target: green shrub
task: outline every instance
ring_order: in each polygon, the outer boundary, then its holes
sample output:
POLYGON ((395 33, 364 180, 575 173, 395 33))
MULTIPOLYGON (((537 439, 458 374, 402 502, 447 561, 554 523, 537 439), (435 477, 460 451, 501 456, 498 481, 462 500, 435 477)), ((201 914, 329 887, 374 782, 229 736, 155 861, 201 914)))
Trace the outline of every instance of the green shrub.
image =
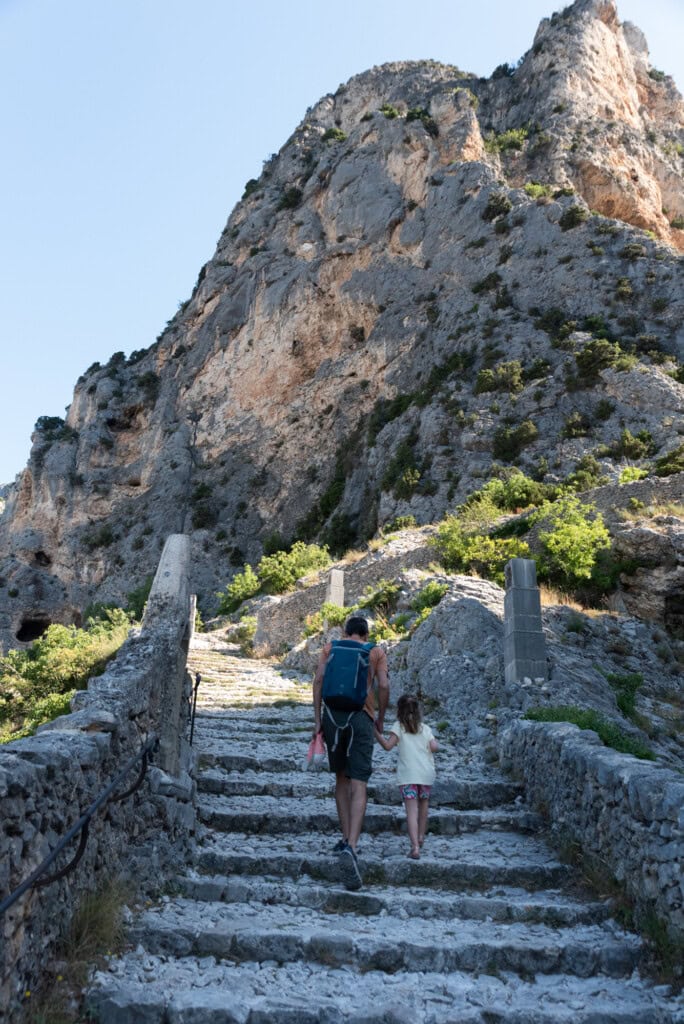
POLYGON ((493 369, 483 369, 478 374, 474 390, 475 394, 486 392, 503 391, 510 393, 515 393, 523 389, 523 371, 519 359, 497 364, 493 369))
POLYGON ((619 710, 628 717, 633 717, 635 710, 635 699, 636 693, 643 683, 643 675, 639 673, 624 673, 606 672, 605 677, 616 692, 616 698, 619 710))
POLYGON ((565 209, 559 220, 559 225, 563 231, 568 231, 582 224, 588 219, 589 215, 588 210, 576 204, 565 209))
POLYGON ((395 107, 388 103, 384 103, 379 109, 382 114, 388 119, 394 119, 399 118, 400 114, 399 110, 395 107))
POLYGON ((231 639, 238 643, 241 651, 245 656, 249 657, 253 652, 253 643, 256 632, 257 624, 257 619, 253 616, 244 616, 240 620, 236 627, 231 631, 231 639))
POLYGON ((577 327, 576 321, 571 320, 567 312, 561 308, 553 307, 543 311, 534 306, 529 312, 536 317, 534 324, 535 328, 545 331, 553 341, 565 340, 577 327))
POLYGON ((630 243, 621 250, 619 254, 621 258, 631 261, 646 257, 647 253, 646 247, 640 243, 630 243))
POLYGON ((591 433, 591 423, 586 415, 577 411, 575 411, 566 418, 561 434, 562 438, 574 438, 587 435, 591 433))
POLYGON ((158 375, 152 371, 148 371, 138 376, 137 381, 138 386, 145 394, 145 399, 151 403, 155 403, 159 393, 160 385, 160 379, 158 375))
POLYGON ((32 733, 39 724, 69 710, 69 702, 75 691, 85 687, 90 677, 100 675, 128 635, 130 628, 130 618, 121 608, 105 609, 100 618, 88 620, 86 628, 53 624, 26 650, 13 650, 0 659, 0 722, 5 723, 0 735, 1 743, 32 733))
POLYGON ((609 419, 615 410, 615 403, 609 399, 600 399, 594 410, 594 417, 600 421, 605 421, 609 419))
POLYGON ((675 449, 659 458, 656 462, 654 472, 659 476, 666 476, 680 472, 684 472, 684 442, 675 449))
POLYGON ((579 382, 586 387, 598 382, 600 371, 607 368, 612 368, 619 371, 625 371, 630 369, 636 364, 636 358, 622 351, 618 344, 603 338, 594 338, 580 351, 575 354, 579 382))
POLYGON ((400 593, 400 585, 388 579, 381 579, 376 584, 368 586, 359 599, 357 607, 387 614, 394 610, 400 593))
POLYGON ((614 723, 603 718, 594 709, 584 709, 574 706, 537 707, 529 710, 524 717, 529 720, 541 722, 566 722, 577 725, 580 729, 595 731, 605 745, 620 752, 631 754, 640 759, 655 760, 653 752, 640 741, 627 735, 614 723))
POLYGON ((146 603, 153 584, 154 575, 148 575, 145 579, 142 584, 127 594, 127 602, 126 611, 134 621, 141 621, 144 613, 146 603))
POLYGON ((322 631, 326 622, 329 627, 343 626, 349 617, 355 609, 355 606, 347 607, 340 606, 325 602, 317 612, 307 615, 304 621, 304 627, 303 632, 306 637, 313 636, 322 631))
POLYGON ((615 458, 642 459, 653 454, 655 446, 653 438, 648 430, 640 430, 637 435, 633 435, 628 428, 623 428, 620 437, 609 449, 611 455, 615 458))
POLYGON ((226 588, 225 592, 216 594, 219 599, 218 614, 225 615, 233 613, 246 600, 256 595, 261 589, 260 580, 250 565, 246 564, 243 571, 235 575, 226 588))
POLYGON ((590 579, 600 551, 610 547, 610 537, 602 516, 593 505, 583 503, 572 494, 547 503, 531 516, 532 525, 539 525, 539 540, 542 551, 540 562, 540 576, 562 586, 571 587, 590 579))
POLYGON ((244 189, 242 197, 243 200, 247 198, 259 189, 259 180, 255 179, 249 179, 246 183, 244 189))
POLYGON ((651 68, 648 73, 651 79, 657 82, 663 82, 667 78, 667 74, 663 71, 655 68, 651 68))
POLYGON ((375 642, 390 641, 390 642, 402 640, 406 637, 406 631, 402 628, 398 628, 392 624, 383 616, 379 615, 370 630, 369 635, 369 639, 375 642))
POLYGON ((322 142, 340 142, 346 140, 347 134, 341 129, 337 127, 331 127, 325 131, 322 137, 322 142))
POLYGON ((196 529, 205 529, 215 525, 218 519, 218 511, 210 505, 205 502, 201 502, 194 507, 192 515, 192 526, 196 529))
POLYGON ((303 196, 302 190, 298 187, 292 186, 284 190, 281 195, 277 208, 281 210, 285 209, 289 210, 297 208, 301 203, 303 196))
POLYGON ((368 429, 368 439, 369 447, 373 446, 378 435, 384 426, 399 416, 409 408, 415 399, 415 395, 411 393, 398 395, 392 399, 379 399, 376 403, 369 418, 368 429))
POLYGON ((432 580, 425 585, 411 603, 411 608, 415 611, 419 613, 428 608, 434 608, 442 599, 449 589, 446 583, 441 584, 434 580, 432 580))
POLYGON ((407 111, 406 120, 408 122, 420 120, 427 132, 433 137, 439 136, 439 130, 436 122, 425 108, 412 108, 407 111))
POLYGON ((525 184, 524 189, 525 193, 531 198, 536 199, 551 197, 553 189, 551 185, 545 185, 535 182, 529 182, 525 184))
POLYGON ((527 127, 522 127, 515 129, 510 129, 498 134, 491 133, 485 140, 484 144, 487 151, 493 153, 497 152, 518 151, 522 150, 524 144, 527 139, 529 133, 527 127))
POLYGON ((549 487, 527 476, 519 469, 505 470, 500 476, 487 482, 482 491, 488 493, 497 507, 502 510, 511 511, 518 511, 541 503, 552 495, 555 496, 553 487, 549 487))
POLYGON ((114 543, 117 538, 110 525, 106 524, 93 532, 88 532, 83 535, 82 540, 83 544, 87 549, 92 551, 99 547, 107 547, 114 543))
POLYGON ((498 272, 492 272, 472 286, 472 293, 477 294, 498 288, 502 281, 501 277, 498 272))
POLYGON ((440 561, 449 572, 475 573, 504 585, 504 567, 512 557, 530 557, 529 545, 517 538, 498 538, 477 534, 470 534, 465 531, 459 516, 448 515, 439 525, 435 536, 430 543, 437 549, 440 561))
POLYGON ((413 528, 417 526, 416 518, 413 514, 397 516, 383 527, 383 532, 385 535, 392 532, 413 528))
POLYGON ((566 478, 565 485, 573 491, 583 491, 599 485, 606 482, 607 478, 601 475, 600 464, 594 456, 588 453, 578 461, 573 472, 566 478))
POLYGON ((492 448, 492 453, 495 458, 510 462, 517 458, 524 447, 534 442, 538 435, 538 427, 529 419, 524 421, 516 427, 510 426, 500 426, 494 433, 492 448))
POLYGON ((628 277, 622 277, 616 280, 615 297, 622 300, 633 298, 633 287, 628 277))
POLYGON ((314 544, 307 544, 297 540, 289 551, 282 551, 262 557, 257 568, 257 574, 264 592, 274 594, 283 593, 293 589, 298 579, 314 570, 327 567, 331 560, 327 549, 314 544))
POLYGON ((619 478, 619 483, 624 484, 640 480, 648 476, 648 471, 634 466, 627 466, 621 470, 619 478))
POLYGON ((482 213, 482 219, 486 221, 493 221, 498 217, 507 215, 512 208, 512 202, 505 193, 500 192, 490 193, 486 206, 482 213))

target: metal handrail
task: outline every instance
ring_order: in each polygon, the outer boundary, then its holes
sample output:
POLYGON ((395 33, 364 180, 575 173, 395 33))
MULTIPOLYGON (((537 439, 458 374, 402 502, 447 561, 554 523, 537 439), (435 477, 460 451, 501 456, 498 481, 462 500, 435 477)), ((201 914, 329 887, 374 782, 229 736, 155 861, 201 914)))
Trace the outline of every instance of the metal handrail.
POLYGON ((198 692, 201 681, 201 674, 197 671, 195 678, 194 690, 191 714, 190 736, 189 741, 189 745, 192 746, 193 742, 198 692))
POLYGON ((151 759, 152 752, 158 747, 159 739, 156 734, 152 734, 137 753, 131 758, 112 781, 96 798, 51 852, 21 885, 0 902, 0 917, 28 890, 48 885, 68 874, 79 862, 86 848, 90 821, 96 812, 110 800, 117 802, 127 798, 140 787, 151 759), (78 848, 72 860, 63 868, 46 878, 41 877, 61 852, 80 831, 81 836, 78 848), (142 760, 142 767, 136 782, 126 791, 115 796, 111 795, 138 760, 142 760))

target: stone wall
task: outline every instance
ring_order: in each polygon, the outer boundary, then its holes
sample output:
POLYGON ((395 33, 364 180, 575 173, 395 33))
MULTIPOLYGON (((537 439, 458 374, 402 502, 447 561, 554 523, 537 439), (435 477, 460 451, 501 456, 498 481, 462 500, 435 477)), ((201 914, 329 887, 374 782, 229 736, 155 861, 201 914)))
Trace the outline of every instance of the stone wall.
POLYGON ((500 763, 524 783, 529 803, 548 817, 558 837, 578 843, 588 859, 608 870, 624 888, 642 921, 650 910, 666 923, 671 936, 684 939, 684 778, 679 773, 604 747, 596 734, 565 723, 542 723, 520 720, 510 724, 500 736, 500 763))
MULTIPOLYGON (((430 530, 417 530, 406 533, 377 551, 371 552, 355 563, 338 565, 344 572, 344 599, 347 606, 355 604, 366 589, 384 579, 394 579, 410 568, 426 568, 437 559, 435 549, 427 544, 430 530)), ((257 629, 254 641, 255 652, 260 656, 283 653, 300 640, 305 618, 319 610, 327 598, 329 572, 325 571, 319 583, 279 598, 272 598, 261 604, 257 611, 257 629)))
MULTIPOLYGON (((142 629, 128 639, 103 675, 90 680, 88 689, 75 694, 71 713, 42 726, 35 736, 0 746, 0 900, 14 890, 37 866, 153 732, 165 739, 139 791, 121 803, 110 803, 91 820, 90 835, 83 858, 72 874, 44 888, 28 890, 0 919, 0 1008, 7 1008, 8 1021, 20 1021, 25 991, 35 989, 52 960, 56 942, 64 934, 83 894, 96 890, 107 877, 117 874, 158 883, 167 862, 187 858, 195 825, 195 788, 190 776, 191 753, 181 734, 186 729, 190 680, 185 668, 190 633, 187 538, 175 536, 167 541, 152 589, 142 629), (177 693, 177 708, 169 704, 170 693, 177 693), (171 766, 172 775, 157 765, 171 766), (171 739, 169 723, 176 733, 171 739)), ((48 873, 70 861, 78 843, 77 837, 48 873)), ((120 787, 123 792, 137 779, 137 765, 120 787)))

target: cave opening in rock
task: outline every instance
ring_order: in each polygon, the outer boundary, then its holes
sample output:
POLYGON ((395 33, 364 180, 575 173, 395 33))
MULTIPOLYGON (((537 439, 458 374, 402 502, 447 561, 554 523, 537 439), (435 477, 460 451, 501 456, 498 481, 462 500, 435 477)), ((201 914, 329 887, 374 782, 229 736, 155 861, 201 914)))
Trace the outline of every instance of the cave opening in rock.
POLYGON ((30 642, 37 639, 44 634, 47 629, 51 624, 51 620, 46 616, 37 616, 33 617, 28 617, 23 619, 19 628, 15 635, 17 640, 21 642, 30 642))
POLYGON ((34 553, 34 558, 37 565, 44 567, 50 566, 52 563, 52 559, 45 551, 39 550, 34 553))

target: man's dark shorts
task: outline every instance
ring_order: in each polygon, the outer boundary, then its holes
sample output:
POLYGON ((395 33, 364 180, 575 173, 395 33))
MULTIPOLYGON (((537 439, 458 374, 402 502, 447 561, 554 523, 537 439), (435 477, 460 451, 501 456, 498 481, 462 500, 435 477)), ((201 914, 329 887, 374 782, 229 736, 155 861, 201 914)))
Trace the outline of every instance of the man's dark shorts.
POLYGON ((322 726, 328 753, 330 771, 337 773, 342 772, 351 779, 367 782, 372 772, 372 758, 374 739, 373 722, 369 715, 363 710, 352 712, 346 710, 328 709, 323 707, 322 726), (337 743, 334 749, 336 737, 337 743))

